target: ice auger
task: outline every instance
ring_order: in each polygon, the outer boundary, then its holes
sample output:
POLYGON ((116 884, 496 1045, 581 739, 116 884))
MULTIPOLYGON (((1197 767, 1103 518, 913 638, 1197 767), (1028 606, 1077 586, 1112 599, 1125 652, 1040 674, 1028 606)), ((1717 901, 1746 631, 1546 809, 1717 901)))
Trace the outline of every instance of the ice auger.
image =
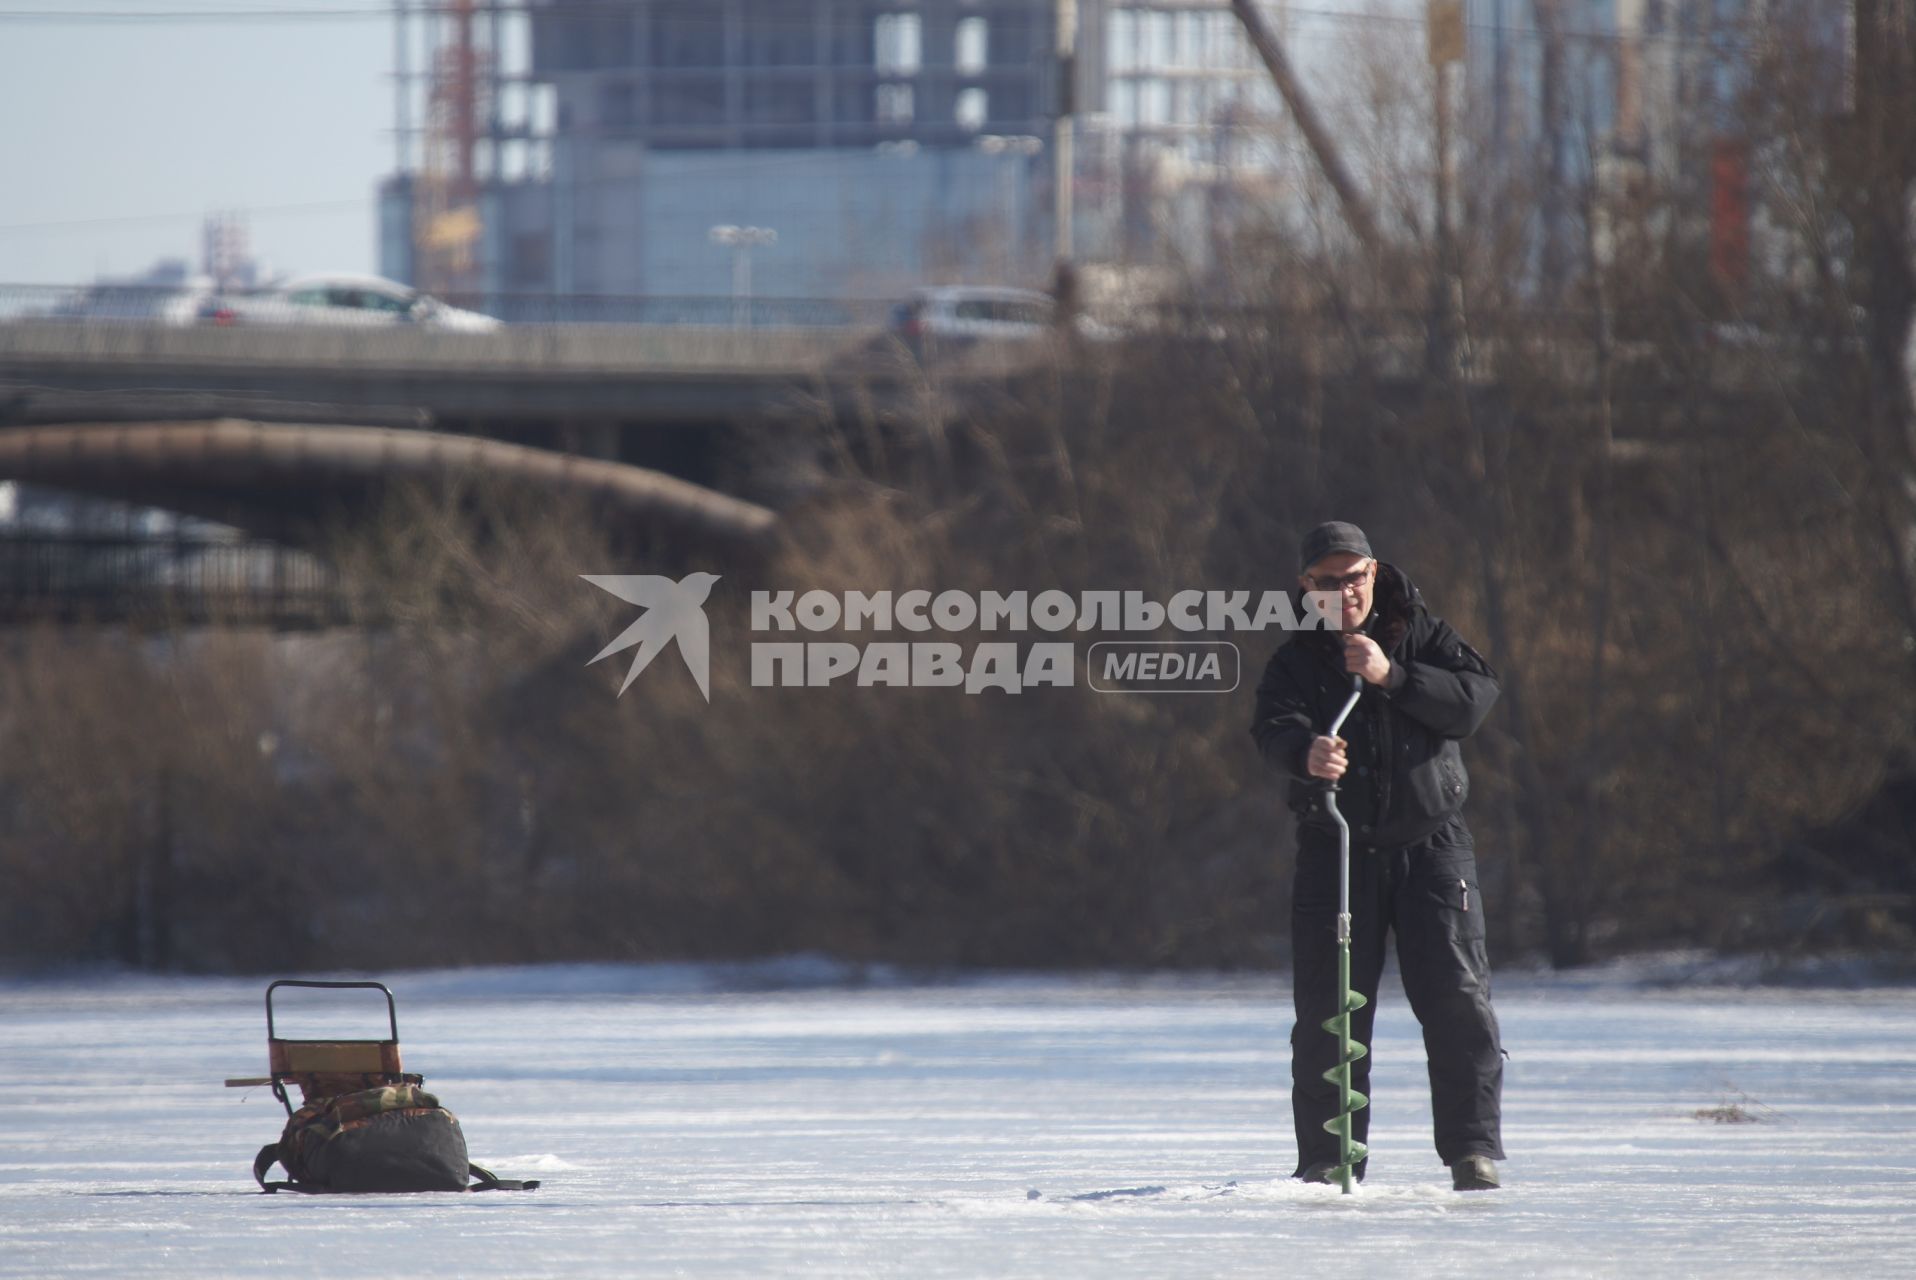
MULTIPOLYGON (((1337 1037, 1339 1045, 1338 1063, 1322 1075, 1339 1089, 1337 1113, 1322 1126, 1339 1138, 1339 1162, 1328 1174, 1346 1195, 1354 1191, 1354 1166, 1367 1156, 1367 1146, 1352 1139, 1352 1113, 1368 1105, 1368 1096, 1351 1089, 1352 1064, 1367 1053, 1367 1047, 1351 1039, 1351 1014, 1368 1003, 1364 996, 1351 990, 1350 975, 1351 916, 1350 909, 1350 835, 1348 822, 1337 809, 1337 780, 1329 780, 1324 791, 1324 807, 1339 830, 1339 888, 1336 933, 1338 950, 1337 973, 1337 1014, 1321 1024, 1324 1031, 1337 1037)), ((1362 695, 1362 677, 1353 677, 1352 691, 1325 735, 1335 739, 1362 695)))

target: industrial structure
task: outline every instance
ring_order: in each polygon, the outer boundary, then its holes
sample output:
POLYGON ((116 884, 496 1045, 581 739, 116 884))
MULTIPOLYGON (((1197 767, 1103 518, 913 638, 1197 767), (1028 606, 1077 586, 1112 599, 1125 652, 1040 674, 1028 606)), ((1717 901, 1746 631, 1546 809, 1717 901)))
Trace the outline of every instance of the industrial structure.
MULTIPOLYGON (((1726 75, 1748 0, 1225 0, 563 0, 395 0, 396 168, 382 199, 382 271, 514 319, 518 298, 725 296, 747 279, 765 296, 873 299, 928 282, 1040 284, 1065 246, 1080 263, 1203 267, 1238 233, 1301 207, 1301 182, 1324 161, 1322 144, 1297 145, 1298 113, 1283 104, 1235 9, 1255 8, 1322 109, 1328 133, 1354 154, 1362 125, 1347 117, 1362 49, 1405 59, 1400 91, 1446 97, 1434 114, 1486 172, 1560 193, 1594 183, 1614 192, 1647 182, 1690 185, 1696 205, 1733 224, 1738 163, 1726 75), (710 234, 720 226, 757 227, 769 236, 744 256, 710 234), (1076 13, 1070 58, 1059 57, 1060 10, 1076 13), (1698 152, 1699 123, 1720 119, 1722 138, 1698 152)), ((1545 276, 1571 217, 1543 200, 1538 213, 1545 276)))
MULTIPOLYGON (((1808 44, 1801 56, 1845 70, 1829 80, 1821 113, 1831 122, 1853 112, 1859 0, 1450 0, 1459 15, 1457 40, 1463 67, 1463 125, 1484 172, 1537 195, 1541 279, 1561 278, 1563 261, 1580 249, 1571 242, 1587 232, 1596 254, 1614 254, 1631 218, 1653 202, 1675 211, 1684 237, 1709 246, 1712 271, 1720 285, 1734 295, 1760 250, 1760 211, 1752 192, 1746 73, 1766 24, 1808 44), (1568 193, 1588 191, 1592 224, 1577 231, 1568 193)), ((1889 28, 1909 29, 1911 0, 1862 1, 1889 28)))
POLYGON ((474 298, 511 319, 515 296, 713 296, 733 288, 736 259, 707 235, 713 226, 758 226, 778 233, 750 274, 765 295, 873 298, 929 281, 1041 282, 1057 257, 1054 121, 1069 106, 1077 133, 1067 222, 1078 257, 1113 262, 1201 256, 1226 191, 1267 195, 1274 167, 1266 138, 1277 101, 1223 0, 1082 0, 1074 62, 1059 60, 1053 0, 397 0, 395 32, 397 166, 382 195, 381 272, 439 293, 474 298))

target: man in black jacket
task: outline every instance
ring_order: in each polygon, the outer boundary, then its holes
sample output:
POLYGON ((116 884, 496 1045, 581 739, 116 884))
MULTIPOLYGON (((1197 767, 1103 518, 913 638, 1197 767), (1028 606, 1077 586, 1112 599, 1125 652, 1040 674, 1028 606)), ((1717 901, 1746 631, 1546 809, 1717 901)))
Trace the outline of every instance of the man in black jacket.
MULTIPOLYGON (((1376 560, 1361 529, 1333 521, 1310 531, 1302 544, 1300 590, 1338 592, 1340 631, 1298 631, 1272 656, 1258 688, 1253 733, 1263 757, 1286 775, 1299 830, 1292 927, 1296 1021, 1292 1033, 1293 1107, 1299 1157, 1296 1178, 1322 1182, 1337 1162, 1337 1139, 1321 1127, 1337 1110, 1337 1088, 1321 1077, 1337 1060, 1337 1041, 1320 1027, 1336 1010, 1337 831, 1321 800, 1332 780, 1351 833, 1351 985, 1369 1000, 1352 1018, 1354 1040, 1369 1045, 1388 933, 1394 930, 1402 983, 1424 1035, 1432 1093, 1436 1148, 1459 1190, 1489 1190, 1499 1184, 1502 1053, 1494 1012, 1472 838, 1460 813, 1469 787, 1458 744, 1479 726, 1499 693, 1497 674, 1452 628, 1427 610, 1418 591, 1398 569, 1376 560), (1354 678, 1362 680, 1361 698, 1335 740, 1322 733, 1352 691, 1354 678)), ((1368 1094, 1369 1055, 1352 1064, 1352 1086, 1368 1094)), ((1362 1142, 1371 1116, 1368 1106, 1353 1113, 1353 1136, 1362 1142)))

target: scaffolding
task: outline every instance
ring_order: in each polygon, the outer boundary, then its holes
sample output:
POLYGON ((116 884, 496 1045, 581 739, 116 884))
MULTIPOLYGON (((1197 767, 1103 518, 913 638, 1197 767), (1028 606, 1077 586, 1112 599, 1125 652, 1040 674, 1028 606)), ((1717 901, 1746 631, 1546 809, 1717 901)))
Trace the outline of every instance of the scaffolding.
POLYGON ((427 0, 423 7, 406 0, 396 0, 396 121, 401 175, 410 173, 410 221, 414 283, 438 295, 469 296, 482 291, 480 242, 483 234, 482 182, 496 177, 500 58, 497 45, 505 5, 477 0, 427 0), (418 169, 412 172, 412 111, 423 88, 424 125, 418 169), (428 49, 422 78, 410 65, 410 40, 415 24, 423 26, 428 49))
MULTIPOLYGON (((1212 237, 1228 217, 1266 202, 1282 155, 1266 139, 1271 112, 1255 58, 1240 44, 1227 0, 1080 0, 1074 57, 1057 57, 1059 0, 397 0, 394 0, 397 166, 382 203, 382 270, 429 291, 490 310, 513 293, 653 292, 672 272, 634 265, 657 228, 635 211, 647 184, 686 170, 700 153, 746 153, 720 166, 731 173, 792 171, 804 152, 881 155, 898 162, 848 182, 844 200, 926 210, 896 235, 934 241, 981 215, 961 202, 926 205, 917 169, 998 144, 991 184, 1052 215, 1050 227, 1018 210, 1003 233, 1017 240, 1017 258, 1041 258, 1083 236, 1077 257, 1194 257, 1166 241, 1212 237), (1063 156, 1056 126, 1070 108, 1075 156, 1063 156), (1118 204, 1095 197, 1127 190, 1118 204)), ((707 188, 715 224, 745 217, 722 206, 743 186, 717 175, 707 188)))

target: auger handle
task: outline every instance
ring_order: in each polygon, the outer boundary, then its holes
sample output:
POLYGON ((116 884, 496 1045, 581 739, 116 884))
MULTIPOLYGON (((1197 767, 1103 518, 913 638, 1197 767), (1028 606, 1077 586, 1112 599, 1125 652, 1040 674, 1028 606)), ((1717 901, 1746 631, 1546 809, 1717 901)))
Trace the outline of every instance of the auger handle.
MULTIPOLYGON (((1336 793, 1339 789, 1338 780, 1326 780, 1324 801, 1326 810, 1339 830, 1340 875, 1339 880, 1338 933, 1340 942, 1348 942, 1350 934, 1349 897, 1349 825, 1337 807, 1336 793)), ((1358 675, 1352 675, 1352 691, 1329 727, 1325 736, 1337 738, 1344 724, 1362 696, 1364 679, 1358 675)))
POLYGON ((1338 736, 1342 726, 1360 699, 1363 691, 1363 676, 1353 674, 1352 678, 1352 691, 1326 732, 1326 736, 1334 738, 1338 736))

